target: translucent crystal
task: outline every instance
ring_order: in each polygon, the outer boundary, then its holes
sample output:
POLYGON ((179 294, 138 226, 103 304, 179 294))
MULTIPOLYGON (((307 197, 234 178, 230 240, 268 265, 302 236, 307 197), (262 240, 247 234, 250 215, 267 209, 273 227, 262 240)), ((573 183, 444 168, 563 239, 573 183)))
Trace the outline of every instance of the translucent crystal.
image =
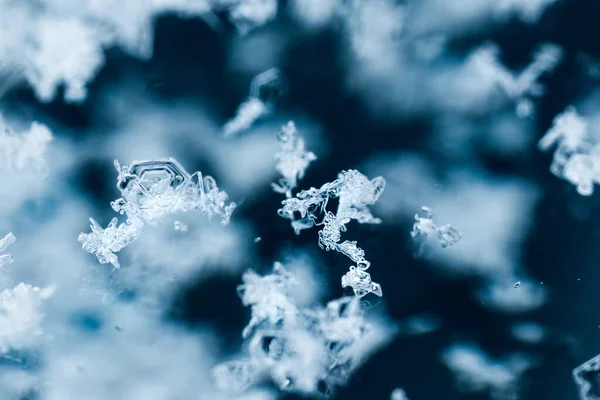
POLYGON ((352 288, 356 296, 362 297, 370 293, 372 293, 380 297, 382 296, 381 286, 379 284, 372 282, 370 274, 363 270, 354 266, 352 266, 348 272, 343 276, 341 281, 343 288, 350 287, 352 288))
POLYGON ((438 238, 442 247, 445 248, 453 245, 457 243, 461 239, 462 235, 457 229, 448 224, 442 226, 437 229, 438 238))
MULTIPOLYGON (((0 239, 0 252, 4 252, 7 248, 9 246, 15 242, 16 240, 15 236, 11 233, 8 233, 4 238, 0 239)), ((13 257, 9 254, 1 254, 0 257, 0 269, 3 265, 11 263, 14 261, 13 257)))
POLYGON ((450 247, 458 242, 462 238, 462 234, 455 228, 451 225, 447 224, 440 227, 436 226, 433 220, 434 213, 432 209, 424 206, 421 211, 421 215, 415 213, 415 222, 410 235, 414 238, 423 238, 432 237, 435 235, 439 241, 442 248, 450 247))
POLYGON ((102 264, 111 263, 116 269, 120 268, 120 264, 117 257, 114 253, 118 252, 137 238, 142 226, 139 220, 132 220, 117 226, 118 220, 114 217, 104 230, 94 219, 90 219, 92 232, 88 234, 82 233, 78 236, 78 241, 82 243, 82 249, 87 252, 95 254, 98 260, 102 264))
POLYGON ((250 386, 256 378, 257 372, 257 365, 252 360, 246 359, 235 360, 219 364, 212 371, 212 376, 216 386, 220 391, 241 392, 250 386))
POLYGON ((292 192, 296 187, 299 179, 303 178, 305 171, 311 162, 317 159, 314 153, 306 151, 304 145, 304 140, 297 135, 295 124, 291 121, 280 129, 277 135, 280 145, 280 151, 276 155, 277 162, 276 169, 283 177, 278 183, 273 183, 272 186, 276 192, 285 194, 288 198, 292 196, 292 192))
POLYGON ((254 77, 251 82, 250 89, 250 97, 258 99, 264 104, 271 109, 278 107, 283 101, 289 90, 289 84, 279 69, 275 68, 272 68, 254 77))
POLYGON ((600 380, 600 354, 575 368, 572 373, 574 380, 578 387, 581 400, 596 400, 600 399, 600 388, 599 384, 600 380))

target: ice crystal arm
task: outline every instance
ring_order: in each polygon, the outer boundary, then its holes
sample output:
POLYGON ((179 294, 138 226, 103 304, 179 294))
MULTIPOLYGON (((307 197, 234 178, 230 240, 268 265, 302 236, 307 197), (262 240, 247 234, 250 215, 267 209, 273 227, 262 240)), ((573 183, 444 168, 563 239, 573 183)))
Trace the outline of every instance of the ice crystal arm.
POLYGON ((297 135, 297 131, 294 123, 290 121, 279 130, 277 135, 280 145, 280 151, 276 155, 277 162, 276 169, 283 177, 277 182, 272 184, 274 191, 285 194, 289 199, 292 195, 292 191, 297 187, 298 180, 302 179, 307 168, 311 162, 317 159, 315 154, 305 150, 304 140, 297 135))
POLYGON ((227 122, 223 129, 224 136, 232 136, 250 128, 258 119, 274 111, 282 102, 289 89, 287 81, 278 69, 272 68, 254 77, 251 82, 249 98, 242 103, 239 107, 234 118, 227 122))
POLYGON ((576 367, 572 372, 573 378, 578 387, 580 400, 593 400, 598 399, 596 388, 596 385, 600 376, 600 355, 598 355, 593 358, 576 367))
POLYGON ((117 226, 118 220, 114 217, 104 230, 95 220, 90 219, 91 223, 90 227, 92 232, 87 234, 81 233, 77 240, 82 243, 82 249, 88 253, 95 254, 98 260, 102 264, 111 263, 116 269, 121 268, 116 253, 135 240, 136 240, 141 229, 141 225, 136 221, 124 223, 117 226))
MULTIPOLYGON (((8 233, 4 238, 0 239, 0 252, 4 252, 7 248, 9 245, 13 244, 16 240, 15 236, 11 233, 8 233)), ((14 261, 12 256, 9 254, 1 254, 0 257, 0 269, 3 265, 11 263, 14 261)))

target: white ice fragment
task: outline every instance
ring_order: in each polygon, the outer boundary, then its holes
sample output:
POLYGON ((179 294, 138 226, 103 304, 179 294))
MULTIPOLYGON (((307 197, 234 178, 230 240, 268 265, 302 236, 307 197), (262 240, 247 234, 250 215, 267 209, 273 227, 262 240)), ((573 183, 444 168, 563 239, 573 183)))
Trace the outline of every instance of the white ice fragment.
POLYGON ((460 241, 462 234, 455 228, 451 225, 447 224, 440 227, 436 226, 433 220, 434 213, 431 208, 424 206, 421 211, 421 217, 419 214, 415 214, 415 222, 410 235, 414 238, 425 238, 435 236, 436 234, 442 248, 450 247, 460 241))
POLYGON ((312 152, 305 150, 304 140, 298 134, 294 123, 290 121, 279 130, 277 135, 280 145, 280 150, 275 156, 277 160, 276 170, 283 176, 278 182, 272 184, 274 191, 285 194, 289 199, 292 195, 292 191, 297 187, 298 180, 302 179, 309 164, 317 159, 316 155, 312 152))
POLYGON ((3 122, 0 115, 0 168, 8 171, 21 172, 35 174, 44 174, 47 168, 46 155, 49 144, 53 138, 51 131, 44 125, 36 122, 32 123, 28 131, 20 133, 12 133, 3 122))
POLYGON ((289 89, 289 84, 278 68, 272 68, 254 77, 251 82, 249 98, 240 105, 234 117, 226 123, 223 129, 224 136, 233 136, 251 127, 258 119, 275 111, 276 108, 281 105, 289 89))
POLYGON ((41 324, 45 315, 42 310, 43 302, 53 292, 50 290, 45 290, 22 283, 11 289, 6 289, 0 293, 0 353, 4 353, 12 349, 17 350, 23 349, 37 344, 42 334, 41 324))
POLYGON ((372 293, 380 297, 382 296, 382 291, 381 287, 378 283, 372 282, 370 274, 363 270, 354 266, 351 266, 349 271, 342 277, 342 288, 351 287, 353 290, 355 295, 359 297, 363 297, 368 294, 372 293))
MULTIPOLYGON (((0 252, 4 252, 7 248, 9 246, 15 242, 16 240, 15 236, 10 232, 4 237, 5 238, 0 239, 0 252)), ((11 263, 14 261, 13 257, 9 254, 1 254, 0 257, 0 269, 3 265, 11 263)))

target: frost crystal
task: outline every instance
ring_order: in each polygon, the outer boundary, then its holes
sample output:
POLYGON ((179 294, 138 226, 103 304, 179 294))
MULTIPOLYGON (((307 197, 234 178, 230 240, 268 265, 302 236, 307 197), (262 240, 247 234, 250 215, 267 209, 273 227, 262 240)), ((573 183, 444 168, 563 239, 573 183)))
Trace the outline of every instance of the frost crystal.
POLYGON ((595 400, 600 399, 600 394, 598 391, 598 380, 600 376, 600 354, 575 368, 572 373, 575 381, 578 387, 581 400, 595 400))
MULTIPOLYGON (((8 233, 4 238, 0 239, 0 252, 4 252, 6 250, 9 245, 13 244, 16 240, 15 236, 12 233, 8 233)), ((0 257, 0 269, 3 265, 11 263, 14 261, 13 257, 9 254, 1 254, 0 257)))
MULTIPOLYGON (((318 189, 313 188, 299 192, 296 196, 282 201, 283 207, 277 211, 280 216, 292 220, 292 226, 298 235, 301 230, 316 226, 324 226, 319 233, 319 246, 327 251, 334 250, 343 253, 355 263, 359 269, 366 270, 370 267, 370 263, 365 257, 364 251, 358 246, 356 241, 341 241, 341 233, 346 231, 346 224, 355 219, 360 223, 369 223, 376 224, 382 221, 373 216, 367 207, 378 200, 385 187, 385 180, 381 177, 377 177, 371 180, 356 170, 348 170, 340 173, 335 181, 325 184, 318 189), (339 198, 339 204, 335 214, 326 209, 329 198, 339 198), (294 217, 297 212, 300 216, 299 221, 294 217)), ((373 289, 366 291, 381 295, 381 288, 376 284, 364 286, 364 277, 359 280, 351 270, 345 277, 345 285, 353 288, 356 294, 365 295, 364 291, 369 286, 373 289)))
POLYGON ((13 134, 3 123, 0 116, 0 168, 5 170, 14 171, 22 171, 32 173, 44 173, 46 170, 46 161, 45 157, 49 144, 53 137, 51 132, 46 126, 36 122, 33 123, 28 131, 18 134, 13 134))
POLYGON ((317 159, 316 155, 312 152, 305 150, 304 140, 297 135, 297 131, 294 123, 290 121, 279 130, 277 134, 281 150, 276 154, 277 164, 276 169, 283 177, 278 182, 272 184, 274 191, 285 194, 289 199, 292 195, 292 191, 296 188, 299 179, 303 178, 305 171, 311 162, 317 159))
POLYGON ((43 319, 44 315, 41 309, 44 299, 50 296, 51 291, 46 289, 42 290, 40 288, 21 283, 12 289, 6 289, 0 293, 0 353, 4 353, 12 349, 17 350, 25 348, 36 344, 42 333, 40 326, 43 319))
POLYGON ((550 169, 555 176, 566 180, 575 185, 579 194, 586 196, 593 194, 593 183, 600 183, 600 145, 591 143, 588 136, 588 122, 576 112, 574 107, 568 107, 563 113, 555 117, 552 126, 540 140, 538 146, 542 151, 546 151, 555 145, 556 147, 550 169))
MULTIPOLYGON (((115 167, 118 173, 117 186, 123 197, 111 202, 112 208, 119 213, 128 215, 125 223, 117 226, 117 218, 113 218, 106 229, 102 229, 92 218, 91 233, 87 234, 81 233, 78 239, 82 244, 83 250, 95 254, 101 264, 112 263, 116 268, 120 267, 116 253, 136 239, 145 223, 156 224, 166 215, 181 211, 198 210, 205 212, 210 216, 219 215, 223 224, 229 223, 231 215, 236 206, 233 202, 227 204, 228 194, 219 190, 214 178, 207 176, 203 178, 199 171, 191 175, 175 160, 171 158, 166 160, 134 161, 129 167, 120 165, 115 159, 115 167)), ((179 220, 179 230, 185 231, 184 225, 179 220)))
POLYGON ((369 325, 365 320, 361 306, 357 297, 346 297, 329 302, 325 308, 307 309, 299 309, 287 291, 297 283, 295 276, 288 272, 280 263, 276 263, 272 275, 260 276, 250 270, 243 276, 244 283, 237 288, 243 304, 252 308, 252 318, 242 334, 248 341, 249 358, 223 363, 213 369, 213 376, 218 387, 230 390, 242 390, 255 381, 262 374, 267 373, 281 390, 300 393, 330 395, 336 386, 344 385, 359 361, 356 348, 369 330, 369 325))
POLYGON ((416 221, 413 226, 413 230, 411 232, 411 236, 414 238, 420 237, 425 238, 436 235, 442 248, 446 248, 455 244, 463 237, 457 229, 450 225, 444 225, 438 228, 433 221, 434 212, 429 208, 424 206, 421 211, 422 215, 415 214, 415 219, 416 221))
POLYGON ((235 117, 226 123, 223 130, 225 136, 235 135, 251 127, 253 123, 263 116, 272 113, 282 102, 289 89, 288 82, 278 69, 272 68, 254 77, 251 82, 249 98, 240 105, 236 113, 235 117))

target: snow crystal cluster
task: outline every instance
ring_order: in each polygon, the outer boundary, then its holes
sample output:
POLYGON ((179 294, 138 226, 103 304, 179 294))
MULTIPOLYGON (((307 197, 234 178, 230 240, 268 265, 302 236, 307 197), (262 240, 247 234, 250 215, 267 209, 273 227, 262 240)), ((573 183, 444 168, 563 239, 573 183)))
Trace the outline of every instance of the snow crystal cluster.
POLYGON ((442 248, 446 248, 455 244, 461 239, 462 235, 456 228, 448 224, 438 227, 433 221, 434 211, 428 207, 423 206, 421 210, 421 215, 415 213, 415 221, 411 234, 412 238, 426 238, 436 236, 438 239, 442 248))
POLYGON ((343 253, 355 263, 342 278, 342 287, 351 287, 356 295, 361 297, 371 292, 381 297, 382 293, 380 285, 371 281, 371 275, 365 271, 370 267, 370 263, 365 257, 365 252, 358 246, 356 241, 341 241, 341 234, 347 230, 346 224, 353 220, 363 223, 378 224, 381 220, 373 216, 368 207, 378 200, 385 187, 385 181, 381 176, 371 180, 356 170, 342 171, 334 181, 317 188, 301 191, 291 198, 291 192, 297 183, 297 179, 302 177, 308 164, 316 158, 314 154, 305 152, 303 142, 295 138, 295 126, 289 123, 279 131, 280 141, 286 145, 278 156, 278 170, 284 177, 279 184, 273 184, 275 192, 286 193, 287 199, 282 202, 283 207, 278 210, 279 216, 292 220, 291 225, 297 235, 302 230, 317 226, 323 226, 319 233, 319 246, 327 251, 334 250, 343 253), (335 214, 326 208, 328 201, 335 198, 340 200, 335 214))
POLYGON ((249 269, 243 276, 243 284, 238 287, 238 293, 244 305, 251 307, 252 316, 242 335, 248 342, 248 354, 246 358, 226 362, 215 367, 213 373, 216 385, 223 390, 241 391, 255 383, 263 376, 269 376, 281 390, 306 394, 331 395, 337 386, 344 385, 352 372, 359 364, 361 357, 360 343, 371 328, 366 320, 358 297, 354 296, 340 298, 329 302, 325 307, 305 309, 299 308, 290 294, 293 287, 301 283, 279 263, 275 263, 272 274, 261 276, 249 269))
POLYGON ((574 380, 578 387, 581 400, 593 400, 600 399, 600 395, 597 390, 597 383, 600 376, 600 355, 598 355, 575 368, 572 373, 574 380))
POLYGON ((121 268, 116 253, 138 238, 145 223, 156 224, 166 215, 181 211, 198 210, 205 212, 210 216, 215 215, 220 216, 223 224, 229 223, 231 215, 236 206, 233 202, 227 203, 228 195, 219 189, 214 179, 210 176, 203 177, 200 171, 191 175, 175 160, 171 158, 164 160, 135 161, 129 167, 120 165, 115 159, 115 167, 118 171, 117 186, 123 197, 111 202, 112 209, 127 216, 126 222, 119 225, 117 218, 113 218, 105 230, 91 218, 91 233, 81 233, 78 239, 82 244, 82 249, 95 255, 101 264, 110 263, 116 268, 121 268))
POLYGON ((36 122, 33 123, 28 131, 17 134, 13 134, 3 122, 0 115, 0 168, 4 170, 15 172, 24 172, 44 174, 47 166, 45 156, 48 150, 48 147, 53 138, 51 131, 44 125, 36 122))
POLYGON ((272 68, 252 78, 250 88, 250 96, 239 107, 234 118, 227 122, 223 129, 224 136, 232 136, 250 128, 258 119, 273 112, 283 101, 289 89, 287 81, 278 68, 272 68))
POLYGON ((546 151, 556 145, 550 170, 555 176, 566 180, 575 185, 578 193, 584 196, 590 196, 593 192, 595 183, 600 183, 600 145, 591 141, 588 130, 588 121, 577 113, 575 107, 569 107, 562 113, 555 117, 552 126, 540 140, 538 146, 542 151, 546 151))

